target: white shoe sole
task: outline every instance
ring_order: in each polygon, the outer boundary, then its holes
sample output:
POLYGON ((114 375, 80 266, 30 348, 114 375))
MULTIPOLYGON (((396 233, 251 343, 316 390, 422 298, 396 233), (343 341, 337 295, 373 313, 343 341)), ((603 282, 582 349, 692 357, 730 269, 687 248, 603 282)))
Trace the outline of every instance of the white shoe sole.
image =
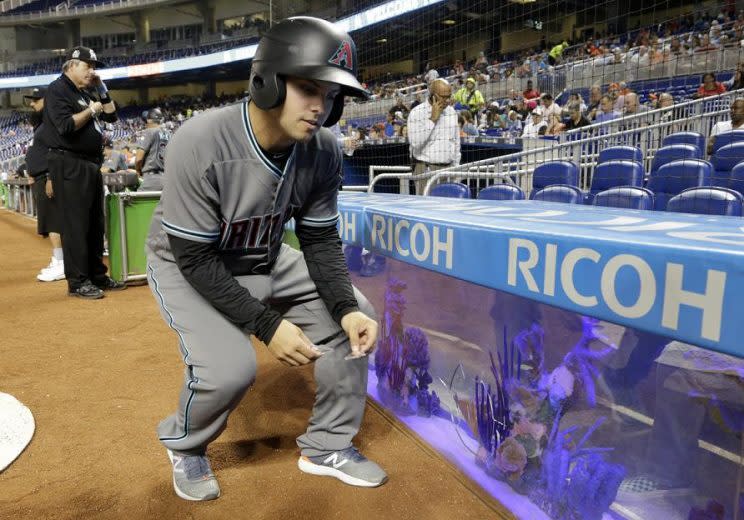
POLYGON ((306 473, 318 476, 327 476, 334 477, 349 485, 360 487, 366 487, 370 488, 377 487, 383 484, 387 481, 387 478, 378 483, 369 482, 349 475, 337 469, 321 465, 315 464, 303 456, 298 459, 298 468, 302 471, 306 473))
POLYGON ((50 282, 63 280, 66 278, 65 277, 64 273, 63 273, 59 275, 51 276, 46 273, 41 274, 37 275, 37 280, 41 281, 42 282, 50 282))
MULTIPOLYGON (((206 501, 213 500, 219 498, 221 494, 221 489, 218 493, 216 497, 207 499, 200 498, 191 496, 187 494, 183 493, 177 485, 176 480, 174 475, 172 479, 173 487, 175 492, 177 496, 185 500, 192 501, 206 501)), ((173 455, 171 450, 167 450, 167 453, 172 466, 173 463, 173 455)))

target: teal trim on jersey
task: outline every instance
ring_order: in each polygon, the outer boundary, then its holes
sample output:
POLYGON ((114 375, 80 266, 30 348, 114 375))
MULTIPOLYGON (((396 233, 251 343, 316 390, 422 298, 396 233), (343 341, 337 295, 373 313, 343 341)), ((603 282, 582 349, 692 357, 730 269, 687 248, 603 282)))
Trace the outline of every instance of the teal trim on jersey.
POLYGON ((243 116, 244 128, 250 144, 259 158, 270 171, 280 179, 286 171, 289 165, 293 162, 295 150, 294 144, 291 154, 284 167, 283 171, 276 167, 264 154, 255 137, 251 124, 248 109, 248 101, 244 102, 242 112, 243 116))
POLYGON ((324 227, 334 225, 338 222, 341 213, 337 213, 337 214, 331 217, 321 218, 317 218, 305 217, 299 220, 298 224, 311 227, 324 227))
POLYGON ((195 240, 201 242, 213 242, 219 239, 220 234, 219 232, 211 233, 198 232, 180 227, 162 220, 162 225, 169 234, 175 235, 186 239, 195 240))
POLYGON ((183 360, 184 364, 191 367, 190 374, 195 376, 187 382, 187 387, 191 392, 187 401, 184 416, 184 434, 178 437, 160 437, 159 440, 164 441, 183 440, 189 434, 189 418, 191 405, 196 395, 195 390, 191 387, 192 383, 198 383, 199 379, 193 374, 193 367, 188 362, 189 352, 181 332, 174 326, 174 319, 172 314, 165 305, 164 297, 159 288, 159 284, 156 279, 152 266, 148 262, 147 269, 149 277, 152 281, 152 286, 155 293, 158 296, 159 304, 168 318, 168 326, 175 331, 179 338, 179 345, 184 355, 183 360))

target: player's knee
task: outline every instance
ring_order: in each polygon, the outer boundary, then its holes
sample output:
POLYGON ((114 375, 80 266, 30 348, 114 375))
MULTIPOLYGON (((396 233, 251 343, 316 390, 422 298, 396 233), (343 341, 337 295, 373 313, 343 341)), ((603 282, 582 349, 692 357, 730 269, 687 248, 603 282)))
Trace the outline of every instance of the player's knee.
POLYGON ((255 360, 251 362, 246 360, 241 362, 234 362, 217 374, 216 384, 222 391, 226 395, 232 396, 241 395, 254 383, 256 376, 256 365, 255 360))

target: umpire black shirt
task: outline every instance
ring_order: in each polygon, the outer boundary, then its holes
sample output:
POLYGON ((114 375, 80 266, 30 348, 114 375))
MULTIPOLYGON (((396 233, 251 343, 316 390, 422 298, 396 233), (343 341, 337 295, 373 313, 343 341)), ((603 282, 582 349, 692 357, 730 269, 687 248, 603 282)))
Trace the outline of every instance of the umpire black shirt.
POLYGON ((45 133, 43 125, 40 121, 43 118, 43 111, 39 115, 39 121, 36 121, 36 118, 32 118, 32 122, 34 129, 34 135, 32 145, 28 148, 25 159, 30 177, 37 177, 45 173, 48 169, 47 153, 49 146, 44 139, 45 133))
MULTIPOLYGON (((48 86, 45 97, 43 122, 40 128, 43 133, 42 139, 50 149, 60 149, 72 152, 86 157, 101 160, 103 143, 102 134, 102 124, 92 117, 82 128, 76 130, 73 118, 74 114, 87 110, 90 103, 93 99, 88 93, 77 88, 74 84, 66 75, 63 74, 48 86)), ((102 121, 113 122, 117 121, 116 113, 108 114, 102 112, 99 116, 102 121)))

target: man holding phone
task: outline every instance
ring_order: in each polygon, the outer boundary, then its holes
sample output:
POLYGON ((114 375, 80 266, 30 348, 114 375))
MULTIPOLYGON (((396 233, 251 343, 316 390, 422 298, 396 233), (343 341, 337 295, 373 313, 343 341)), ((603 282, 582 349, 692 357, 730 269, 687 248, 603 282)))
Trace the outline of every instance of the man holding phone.
POLYGON ((445 80, 440 78, 433 81, 429 87, 429 95, 428 99, 414 108, 408 116, 408 132, 411 156, 413 163, 414 182, 416 187, 416 193, 421 195, 432 172, 440 169, 460 165, 460 140, 457 114, 451 105, 452 89, 450 84, 445 80))

